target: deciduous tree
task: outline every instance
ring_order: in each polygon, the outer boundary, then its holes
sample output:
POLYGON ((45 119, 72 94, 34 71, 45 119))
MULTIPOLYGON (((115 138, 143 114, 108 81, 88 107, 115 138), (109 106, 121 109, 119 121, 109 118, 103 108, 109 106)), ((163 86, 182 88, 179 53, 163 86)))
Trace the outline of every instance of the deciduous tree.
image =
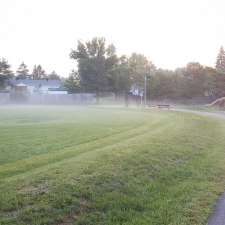
POLYGON ((77 72, 74 70, 72 70, 68 78, 66 79, 65 80, 63 85, 67 90, 70 93, 75 93, 79 91, 81 91, 80 82, 80 78, 78 72, 77 72))
POLYGON ((90 41, 84 42, 79 41, 76 49, 72 50, 70 54, 70 57, 78 62, 78 71, 80 78, 80 83, 85 92, 89 92, 87 91, 95 92, 98 100, 100 93, 106 91, 110 90, 111 86, 110 82, 111 78, 111 74, 113 69, 116 64, 117 59, 115 52, 115 48, 112 44, 107 46, 104 38, 94 38, 90 41))

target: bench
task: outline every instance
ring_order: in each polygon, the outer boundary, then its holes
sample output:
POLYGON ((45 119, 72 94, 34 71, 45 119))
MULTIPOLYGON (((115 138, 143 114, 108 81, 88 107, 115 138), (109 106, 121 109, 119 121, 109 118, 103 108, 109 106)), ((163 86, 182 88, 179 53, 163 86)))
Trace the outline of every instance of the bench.
POLYGON ((159 109, 165 108, 170 109, 170 105, 168 104, 160 104, 158 105, 157 105, 159 109))

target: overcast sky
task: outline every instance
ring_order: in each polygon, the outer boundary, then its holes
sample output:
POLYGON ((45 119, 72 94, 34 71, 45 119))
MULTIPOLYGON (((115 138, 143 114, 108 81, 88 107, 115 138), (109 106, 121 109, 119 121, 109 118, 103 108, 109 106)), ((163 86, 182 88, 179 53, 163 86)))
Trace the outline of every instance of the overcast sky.
POLYGON ((71 69, 76 67, 74 62, 69 57, 70 49, 76 47, 77 39, 86 40, 96 36, 104 36, 109 43, 114 43, 119 54, 129 54, 133 52, 143 53, 154 62, 157 67, 172 69, 183 66, 190 61, 198 61, 204 65, 214 66, 216 57, 220 46, 225 44, 225 0, 0 0, 0 57, 5 57, 13 67, 15 69, 23 60, 31 70, 34 64, 41 64, 48 73, 54 70, 62 76, 68 76, 71 69))

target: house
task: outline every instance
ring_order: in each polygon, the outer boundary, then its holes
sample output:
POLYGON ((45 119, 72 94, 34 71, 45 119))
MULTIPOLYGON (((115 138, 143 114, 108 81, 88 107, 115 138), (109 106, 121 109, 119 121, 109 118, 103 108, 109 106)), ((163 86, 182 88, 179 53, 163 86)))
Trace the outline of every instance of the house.
POLYGON ((12 79, 9 81, 9 85, 13 88, 16 89, 19 87, 23 87, 25 90, 25 86, 27 91, 30 94, 68 94, 68 92, 64 89, 62 87, 62 82, 59 80, 52 80, 46 79, 38 80, 26 79, 22 79, 14 80, 16 79, 12 79))

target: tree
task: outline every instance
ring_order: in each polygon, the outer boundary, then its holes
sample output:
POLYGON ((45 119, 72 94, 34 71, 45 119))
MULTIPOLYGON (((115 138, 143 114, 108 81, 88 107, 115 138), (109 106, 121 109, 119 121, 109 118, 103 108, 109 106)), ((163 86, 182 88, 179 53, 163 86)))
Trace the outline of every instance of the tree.
POLYGON ((53 73, 50 73, 47 77, 48 79, 53 80, 60 80, 60 76, 54 71, 51 72, 53 73))
POLYGON ((75 93, 79 91, 80 91, 80 78, 78 72, 77 72, 74 70, 72 70, 69 76, 64 82, 63 86, 66 88, 69 93, 75 93))
POLYGON ((139 86, 143 86, 144 82, 144 78, 147 73, 149 73, 150 68, 149 66, 149 62, 145 56, 141 54, 133 53, 129 59, 129 66, 131 70, 131 78, 134 84, 139 86))
POLYGON ((217 57, 216 66, 216 70, 217 68, 218 72, 223 73, 225 73, 225 52, 223 47, 221 47, 217 57))
POLYGON ((224 73, 217 71, 216 75, 215 76, 215 86, 214 93, 216 97, 224 97, 225 95, 225 73, 224 73))
POLYGON ((1 58, 0 61, 0 88, 4 88, 5 85, 7 80, 13 77, 14 75, 10 68, 12 67, 9 65, 7 60, 3 58, 1 58))
POLYGON ((70 58, 76 60, 78 63, 78 71, 80 78, 80 83, 83 91, 95 92, 97 97, 97 102, 99 99, 100 93, 111 89, 111 78, 113 69, 116 65, 117 59, 115 52, 115 46, 111 45, 106 46, 106 42, 104 38, 94 38, 90 41, 84 42, 79 41, 76 49, 71 51, 70 58))
POLYGON ((37 67, 38 79, 42 79, 46 78, 45 69, 44 71, 41 65, 38 65, 37 67))
POLYGON ((38 77, 37 67, 38 66, 34 65, 33 70, 31 75, 32 77, 32 79, 36 80, 38 77))
POLYGON ((185 97, 191 98, 193 97, 197 97, 204 96, 204 83, 205 73, 204 68, 200 63, 196 62, 189 62, 185 68, 184 67, 183 73, 185 85, 184 86, 185 97))
POLYGON ((151 77, 150 85, 150 90, 149 90, 152 98, 163 99, 170 99, 175 98, 177 89, 177 82, 175 74, 173 71, 158 69, 151 77))
POLYGON ((45 78, 46 78, 46 76, 45 72, 42 68, 41 65, 36 66, 36 64, 33 69, 32 76, 33 79, 35 80, 39 80, 45 78))
POLYGON ((147 91, 149 88, 150 82, 149 84, 150 73, 154 71, 156 69, 155 68, 154 64, 150 61, 145 56, 141 54, 133 53, 129 58, 130 77, 133 91, 138 93, 136 97, 136 101, 144 94, 145 86, 145 77, 147 77, 148 78, 146 82, 146 88, 147 93, 146 97, 148 98, 149 94, 149 91, 147 91))
POLYGON ((116 98, 117 98, 119 94, 123 94, 125 98, 125 102, 127 106, 128 104, 128 95, 131 88, 131 76, 130 78, 131 71, 129 65, 129 61, 128 57, 124 56, 121 56, 118 60, 118 62, 116 68, 113 70, 112 75, 112 90, 115 94, 116 98))
POLYGON ((22 62, 16 72, 16 79, 26 79, 28 76, 29 70, 27 69, 27 65, 22 62))
POLYGON ((155 67, 153 63, 147 59, 144 55, 135 53, 134 53, 130 56, 129 60, 130 74, 132 82, 134 85, 142 87, 144 86, 144 80, 146 75, 150 75, 150 71, 156 70, 155 69, 155 67))
MULTIPOLYGON (((207 67, 207 65, 204 69, 204 81, 203 86, 205 95, 209 96, 210 97, 214 97, 218 95, 218 96, 220 95, 217 87, 218 87, 217 81, 218 81, 217 77, 220 78, 221 78, 220 74, 218 77, 218 72, 215 68, 207 67)), ((224 86, 225 88, 225 83, 224 86)))
POLYGON ((151 84, 150 90, 152 98, 158 98, 162 99, 166 98, 171 99, 183 99, 199 97, 206 97, 204 96, 210 97, 221 96, 223 92, 225 86, 224 79, 225 76, 219 74, 217 70, 209 67, 204 67, 200 64, 196 62, 192 62, 187 64, 187 66, 183 68, 178 68, 174 71, 164 70, 160 69, 155 72, 154 76, 152 76, 150 84, 151 84))

